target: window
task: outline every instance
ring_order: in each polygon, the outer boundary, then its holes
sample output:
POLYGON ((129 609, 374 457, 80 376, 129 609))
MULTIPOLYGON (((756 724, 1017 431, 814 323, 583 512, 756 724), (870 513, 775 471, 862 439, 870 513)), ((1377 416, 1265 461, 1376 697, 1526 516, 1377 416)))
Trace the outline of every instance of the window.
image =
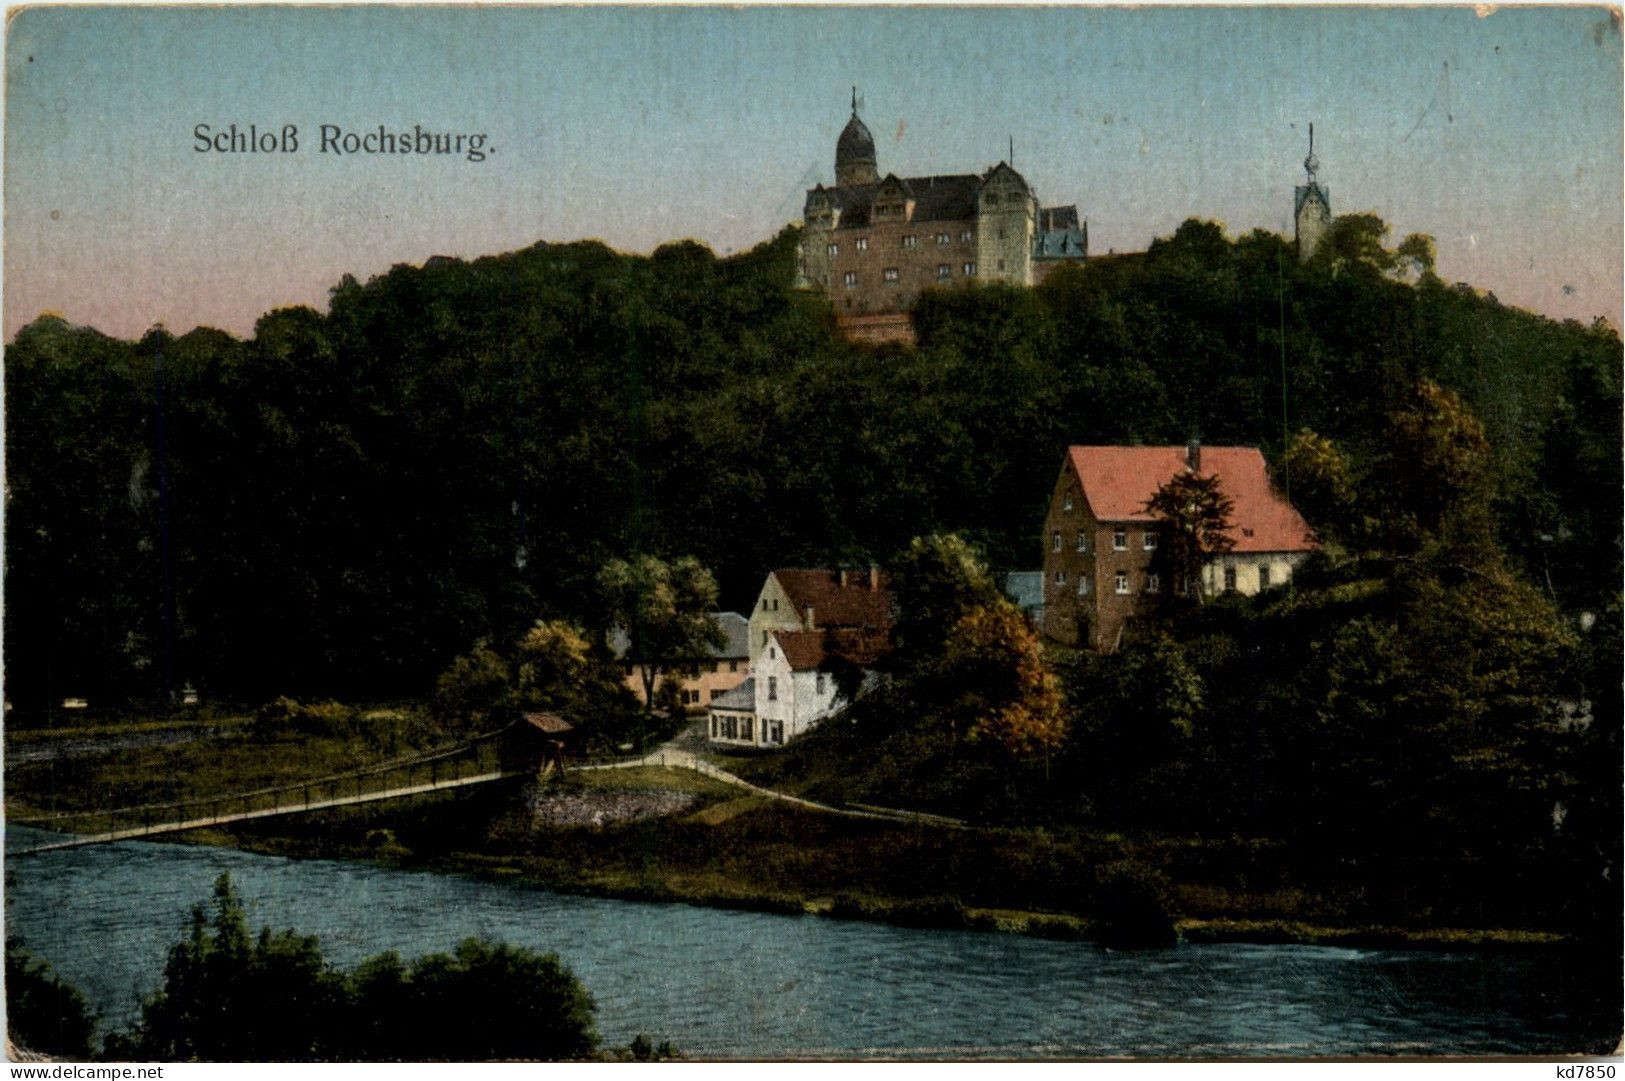
POLYGON ((767 697, 769 701, 777 701, 777 696, 776 677, 768 677, 768 689, 767 697))
POLYGON ((1223 587, 1225 591, 1234 591, 1237 587, 1237 573, 1236 569, 1233 565, 1224 567, 1223 578, 1224 585, 1223 587))
POLYGON ((1143 534, 1143 550, 1150 551, 1156 550, 1158 543, 1158 533, 1148 530, 1143 534))
POLYGON ((771 606, 772 610, 777 611, 779 607, 778 598, 773 598, 771 602, 771 606))
POLYGON ((1258 575, 1260 589, 1265 589, 1271 587, 1271 566, 1267 563, 1260 563, 1258 575))
POLYGON ((1069 513, 1073 511, 1075 504, 1075 499, 1073 491, 1069 489, 1064 495, 1063 500, 1063 511, 1069 513))
POLYGON ((764 597, 761 602, 761 607, 763 611, 768 611, 768 600, 764 597))
POLYGON ((819 671, 816 675, 816 693, 819 695, 825 695, 827 688, 827 674, 819 671))
POLYGON ((750 716, 740 717, 740 734, 742 738, 749 740, 753 740, 753 721, 750 716))
POLYGON ((914 235, 906 235, 902 237, 901 245, 905 249, 915 249, 918 245, 918 237, 914 235))
POLYGON ((1091 579, 1086 575, 1080 575, 1077 582, 1077 593, 1079 597, 1083 597, 1088 596, 1091 592, 1091 579))
POLYGON ((710 734, 712 738, 716 738, 719 733, 720 719, 713 715, 710 720, 710 734))
POLYGON ((630 664, 624 665, 624 672, 625 676, 630 677, 634 675, 634 666, 630 664))
POLYGON ((1067 580, 1067 572, 1063 569, 1059 569, 1055 571, 1055 582, 1057 586, 1064 586, 1067 580))
POLYGON ((1060 552, 1062 549, 1062 543, 1061 534, 1058 530, 1052 533, 1052 552, 1060 552))
POLYGON ((962 242, 969 242, 973 240, 974 234, 972 230, 967 229, 961 231, 959 240, 962 242))
POLYGON ((1152 594, 1160 593, 1161 589, 1161 583, 1160 574, 1155 572, 1147 573, 1145 592, 1152 594))
POLYGON ((769 632, 764 630, 762 633, 762 645, 765 646, 768 640, 769 632))
POLYGON ((939 264, 937 268, 937 276, 939 280, 946 280, 951 278, 951 266, 948 264, 939 264))
POLYGON ((1119 595, 1127 595, 1129 592, 1129 584, 1127 572, 1120 571, 1115 573, 1115 592, 1119 595))
POLYGON ((827 252, 828 256, 833 257, 837 256, 839 252, 839 245, 835 243, 831 243, 827 245, 827 252))
POLYGON ((739 669, 738 667, 739 663, 736 659, 729 661, 729 671, 732 673, 737 673, 739 669))
POLYGON ((1005 259, 997 259, 997 270, 1002 271, 1005 269, 1005 259))
POLYGON ((962 273, 966 276, 975 276, 977 267, 975 262, 967 262, 963 264, 962 273))
POLYGON ((1127 551, 1127 546, 1126 531, 1118 530, 1113 533, 1112 547, 1114 551, 1127 551))
POLYGON ((708 701, 714 701, 722 692, 712 688, 708 693, 708 701))
POLYGON ((936 241, 938 245, 948 245, 951 241, 951 235, 945 231, 940 233, 936 234, 936 241))
POLYGON ((1088 553, 1087 533, 1080 531, 1076 535, 1075 548, 1078 553, 1088 553))
POLYGON ((899 280, 899 272, 898 268, 893 267, 883 269, 883 280, 887 283, 896 284, 899 280))
POLYGON ((860 237, 855 239, 855 248, 859 251, 868 251, 868 237, 860 237))
POLYGON ((843 283, 848 288, 856 287, 858 280, 858 274, 854 271, 846 271, 843 275, 843 283))

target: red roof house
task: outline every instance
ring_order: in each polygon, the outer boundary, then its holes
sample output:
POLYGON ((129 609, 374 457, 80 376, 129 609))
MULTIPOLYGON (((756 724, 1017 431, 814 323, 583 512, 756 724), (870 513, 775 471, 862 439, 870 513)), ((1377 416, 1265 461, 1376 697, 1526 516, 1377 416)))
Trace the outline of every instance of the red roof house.
POLYGON ((1145 507, 1157 490, 1182 470, 1218 478, 1222 491, 1234 502, 1229 533, 1233 547, 1208 559, 1201 584, 1204 594, 1236 591, 1248 594, 1283 584, 1316 544, 1304 519, 1272 488, 1263 456, 1255 447, 1204 447, 1194 441, 1188 446, 1070 446, 1053 491, 1044 531, 1045 633, 1054 640, 1105 650, 1115 649, 1128 622, 1146 614, 1162 592, 1175 584, 1163 581, 1156 558, 1162 525, 1145 507))

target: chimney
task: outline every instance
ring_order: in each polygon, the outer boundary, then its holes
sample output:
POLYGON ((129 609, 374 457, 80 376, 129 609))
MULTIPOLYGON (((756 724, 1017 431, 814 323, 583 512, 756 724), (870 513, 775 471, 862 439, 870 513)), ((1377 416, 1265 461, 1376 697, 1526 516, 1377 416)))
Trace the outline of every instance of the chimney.
POLYGON ((869 587, 872 592, 878 592, 879 588, 879 573, 878 568, 875 564, 871 563, 869 567, 868 577, 869 579, 869 587))
POLYGON ((810 605, 806 608, 805 622, 807 631, 814 631, 818 629, 815 622, 815 615, 814 606, 810 605))
POLYGON ((1187 444, 1187 466, 1193 472, 1200 472, 1201 466, 1201 446, 1199 437, 1193 435, 1187 444))

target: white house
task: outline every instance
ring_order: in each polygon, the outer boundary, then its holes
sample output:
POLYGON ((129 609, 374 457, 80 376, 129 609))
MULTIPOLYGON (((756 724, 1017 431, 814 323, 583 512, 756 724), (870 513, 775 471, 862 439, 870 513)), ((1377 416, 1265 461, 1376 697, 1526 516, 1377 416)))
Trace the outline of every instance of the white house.
POLYGON ((711 742, 727 745, 752 747, 757 745, 757 728, 755 722, 755 680, 748 678, 736 687, 713 699, 708 706, 708 736, 711 742))
POLYGON ((757 746, 780 746, 803 733, 845 704, 836 691, 833 677, 823 669, 824 651, 822 632, 775 630, 769 632, 767 644, 759 655, 754 678, 757 746))

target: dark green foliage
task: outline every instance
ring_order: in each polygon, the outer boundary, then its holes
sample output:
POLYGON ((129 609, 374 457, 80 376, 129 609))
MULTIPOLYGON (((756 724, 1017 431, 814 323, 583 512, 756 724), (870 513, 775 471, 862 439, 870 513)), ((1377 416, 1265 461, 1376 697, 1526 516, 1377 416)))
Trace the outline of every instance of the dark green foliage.
POLYGON ((692 554, 717 573, 722 605, 743 607, 773 565, 855 564, 899 550, 912 537, 953 530, 978 543, 996 568, 1032 567, 1046 494, 1067 443, 1251 443, 1277 454, 1284 434, 1307 426, 1338 446, 1356 476, 1372 476, 1389 451, 1387 420, 1425 378, 1455 393, 1480 421, 1491 452, 1484 470, 1515 565, 1567 604, 1604 605, 1618 583, 1619 501, 1588 494, 1619 491, 1620 343, 1611 327, 1554 323, 1440 282, 1424 270, 1420 241, 1388 249, 1380 221, 1341 222, 1323 260, 1302 266, 1282 237, 1258 231, 1232 240, 1213 222, 1188 222, 1141 257, 1097 260, 1056 273, 1035 291, 993 287, 932 292, 919 303, 919 349, 870 349, 841 342, 822 298, 793 291, 794 231, 728 259, 685 241, 636 258, 590 243, 547 245, 467 262, 449 258, 335 286, 326 312, 289 308, 265 314, 248 341, 207 330, 121 342, 47 317, 22 330, 6 353, 6 666, 8 698, 23 712, 82 695, 97 705, 170 696, 188 680, 213 699, 359 699, 431 693, 433 679, 476 639, 513 643, 538 617, 598 625, 597 572, 616 553, 692 554))
POLYGON ((469 938, 451 954, 430 954, 406 966, 393 952, 369 959, 347 976, 325 963, 317 939, 288 931, 250 936, 243 906, 226 874, 216 882, 212 920, 200 904, 194 909, 190 936, 171 950, 163 987, 146 1000, 137 1026, 108 1040, 107 1056, 120 1059, 176 1061, 458 1061, 500 1059, 571 1059, 591 1056, 597 1047, 592 998, 555 956, 469 938))
POLYGON ((1091 909, 1100 923, 1099 938, 1106 945, 1120 948, 1171 946, 1177 941, 1170 883, 1160 872, 1131 860, 1105 864, 1096 871, 1091 909))
POLYGON ((7 1035, 18 1046, 37 1053, 72 1059, 87 1059, 95 1052, 96 1018, 82 992, 59 978, 49 964, 36 957, 14 940, 8 940, 6 948, 5 979, 7 1035))

